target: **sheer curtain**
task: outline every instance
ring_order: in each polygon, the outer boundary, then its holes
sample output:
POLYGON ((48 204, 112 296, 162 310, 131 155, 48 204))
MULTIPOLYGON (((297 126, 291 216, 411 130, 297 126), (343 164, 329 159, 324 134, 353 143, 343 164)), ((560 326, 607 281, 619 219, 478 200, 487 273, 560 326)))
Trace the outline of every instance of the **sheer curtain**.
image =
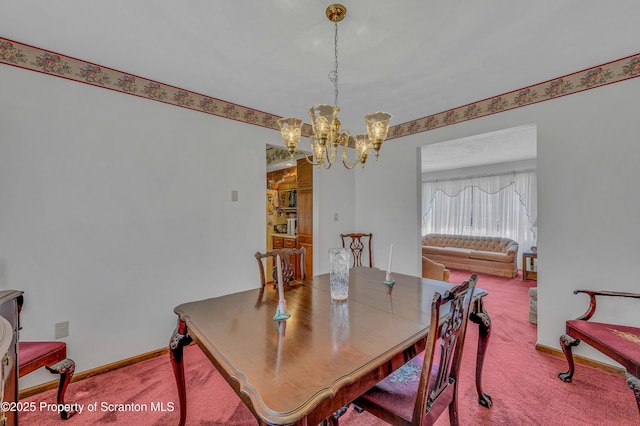
POLYGON ((496 175, 472 177, 443 181, 423 182, 422 194, 423 206, 422 234, 436 233, 508 237, 518 242, 521 252, 535 245, 536 237, 535 221, 537 214, 537 178, 535 170, 496 175))

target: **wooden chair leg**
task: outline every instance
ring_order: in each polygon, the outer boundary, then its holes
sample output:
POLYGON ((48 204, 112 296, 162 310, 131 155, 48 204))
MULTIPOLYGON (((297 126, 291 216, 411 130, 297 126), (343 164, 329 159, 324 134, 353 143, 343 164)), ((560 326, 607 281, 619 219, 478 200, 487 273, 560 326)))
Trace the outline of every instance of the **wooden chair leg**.
POLYGON ((628 373, 626 373, 627 383, 628 387, 634 392, 638 409, 640 414, 640 379, 628 373))
POLYGON ((459 426, 459 414, 457 402, 458 401, 457 392, 457 379, 455 384, 454 382, 454 392, 453 390, 454 395, 453 400, 449 406, 449 420, 450 426, 459 426))
POLYGON ((351 404, 347 404, 342 407, 326 419, 323 420, 322 425, 323 426, 339 426, 339 419, 348 409, 350 405, 351 404))
POLYGON ((567 334, 563 334, 560 338, 560 344, 567 361, 569 368, 567 372, 558 374, 558 377, 565 382, 571 382, 575 369, 573 357, 572 352, 572 347, 576 346, 580 343, 580 339, 575 339, 567 334))
MULTIPOLYGON (((72 360, 67 358, 51 366, 46 366, 46 368, 51 374, 60 374, 60 382, 57 395, 57 403, 59 407, 65 407, 64 397, 67 387, 71 380, 75 370, 75 362, 72 360)), ((75 414, 76 410, 70 409, 72 410, 61 410, 60 412, 62 420, 66 420, 75 414)))

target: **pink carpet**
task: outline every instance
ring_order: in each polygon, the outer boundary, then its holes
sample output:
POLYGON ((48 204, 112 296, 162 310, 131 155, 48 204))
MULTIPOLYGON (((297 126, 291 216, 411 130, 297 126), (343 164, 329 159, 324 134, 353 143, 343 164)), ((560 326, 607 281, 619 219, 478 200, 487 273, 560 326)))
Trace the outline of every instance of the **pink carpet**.
MULTIPOLYGON (((460 420, 462 425, 639 425, 640 421, 633 394, 622 377, 577 364, 573 383, 563 383, 556 376, 558 372, 567 370, 565 360, 535 351, 536 326, 528 322, 528 290, 536 281, 524 281, 520 278, 508 279, 479 274, 478 286, 489 291, 486 306, 493 323, 493 330, 485 362, 483 383, 485 392, 492 396, 494 404, 490 410, 478 405, 474 381, 477 326, 470 322, 465 349, 459 395, 460 420)), ((20 425, 63 425, 67 426, 108 425, 164 426, 178 424, 177 393, 168 355, 74 383, 69 386, 66 399, 84 406, 84 411, 63 422, 56 413, 41 410, 40 404, 55 401, 55 391, 49 391, 26 399, 36 404, 36 412, 21 412, 20 425), (115 404, 138 404, 133 407, 149 411, 115 411, 115 404), (90 412, 88 406, 97 408, 90 412)), ((226 425, 255 425, 256 421, 198 348, 190 347, 185 350, 189 410, 186 424, 203 426, 226 425)), ((341 419, 340 424, 346 426, 374 426, 385 424, 367 413, 359 414, 350 409, 341 419)), ((469 276, 468 272, 452 271, 451 282, 459 282, 469 276)), ((436 422, 437 426, 447 426, 449 422, 446 413, 436 422)))

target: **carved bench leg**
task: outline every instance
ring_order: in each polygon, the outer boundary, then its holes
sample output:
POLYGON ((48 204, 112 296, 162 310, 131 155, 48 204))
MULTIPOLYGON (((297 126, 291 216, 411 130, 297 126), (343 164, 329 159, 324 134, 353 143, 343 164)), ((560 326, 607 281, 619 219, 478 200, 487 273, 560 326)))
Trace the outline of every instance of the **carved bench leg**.
POLYGON ((627 383, 628 387, 634 392, 638 409, 640 414, 640 380, 636 377, 628 373, 626 373, 627 383))
POLYGON ((571 382, 575 369, 573 357, 572 352, 572 347, 576 346, 580 343, 580 339, 575 339, 567 334, 562 334, 559 339, 562 350, 566 358, 569 368, 567 372, 558 374, 558 377, 565 382, 571 382))
MULTIPOLYGON (((71 380, 75 370, 75 363, 73 360, 66 358, 51 366, 46 366, 46 368, 51 374, 60 374, 60 381, 57 396, 57 402, 58 406, 65 407, 64 397, 67 387, 71 380)), ((66 420, 75 414, 77 412, 73 409, 69 411, 63 410, 60 411, 62 420, 66 420)))

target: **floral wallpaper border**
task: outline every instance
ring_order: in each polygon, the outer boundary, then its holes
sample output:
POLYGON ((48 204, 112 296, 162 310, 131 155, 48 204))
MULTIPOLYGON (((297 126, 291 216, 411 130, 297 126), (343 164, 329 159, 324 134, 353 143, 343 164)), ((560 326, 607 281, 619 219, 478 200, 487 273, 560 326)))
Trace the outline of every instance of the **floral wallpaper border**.
MULTIPOLYGON (((67 56, 0 37, 0 63, 55 76, 140 97, 247 123, 280 131, 276 121, 282 117, 261 111, 169 85, 67 56)), ((311 136, 311 126, 306 123, 303 132, 306 136, 311 136)))
POLYGON ((530 86, 442 112, 390 127, 388 139, 396 138, 451 125, 481 117, 553 99, 640 76, 640 53, 634 55, 530 86))
MULTIPOLYGON (((124 72, 105 67, 0 37, 0 63, 18 67, 169 104, 272 129, 279 130, 277 123, 279 116, 172 86, 124 72)), ((640 53, 634 55, 490 98, 393 126, 389 130, 389 139, 402 137, 545 101, 633 78, 640 76, 640 53)), ((305 123, 302 134, 307 137, 311 135, 311 126, 305 123)))

